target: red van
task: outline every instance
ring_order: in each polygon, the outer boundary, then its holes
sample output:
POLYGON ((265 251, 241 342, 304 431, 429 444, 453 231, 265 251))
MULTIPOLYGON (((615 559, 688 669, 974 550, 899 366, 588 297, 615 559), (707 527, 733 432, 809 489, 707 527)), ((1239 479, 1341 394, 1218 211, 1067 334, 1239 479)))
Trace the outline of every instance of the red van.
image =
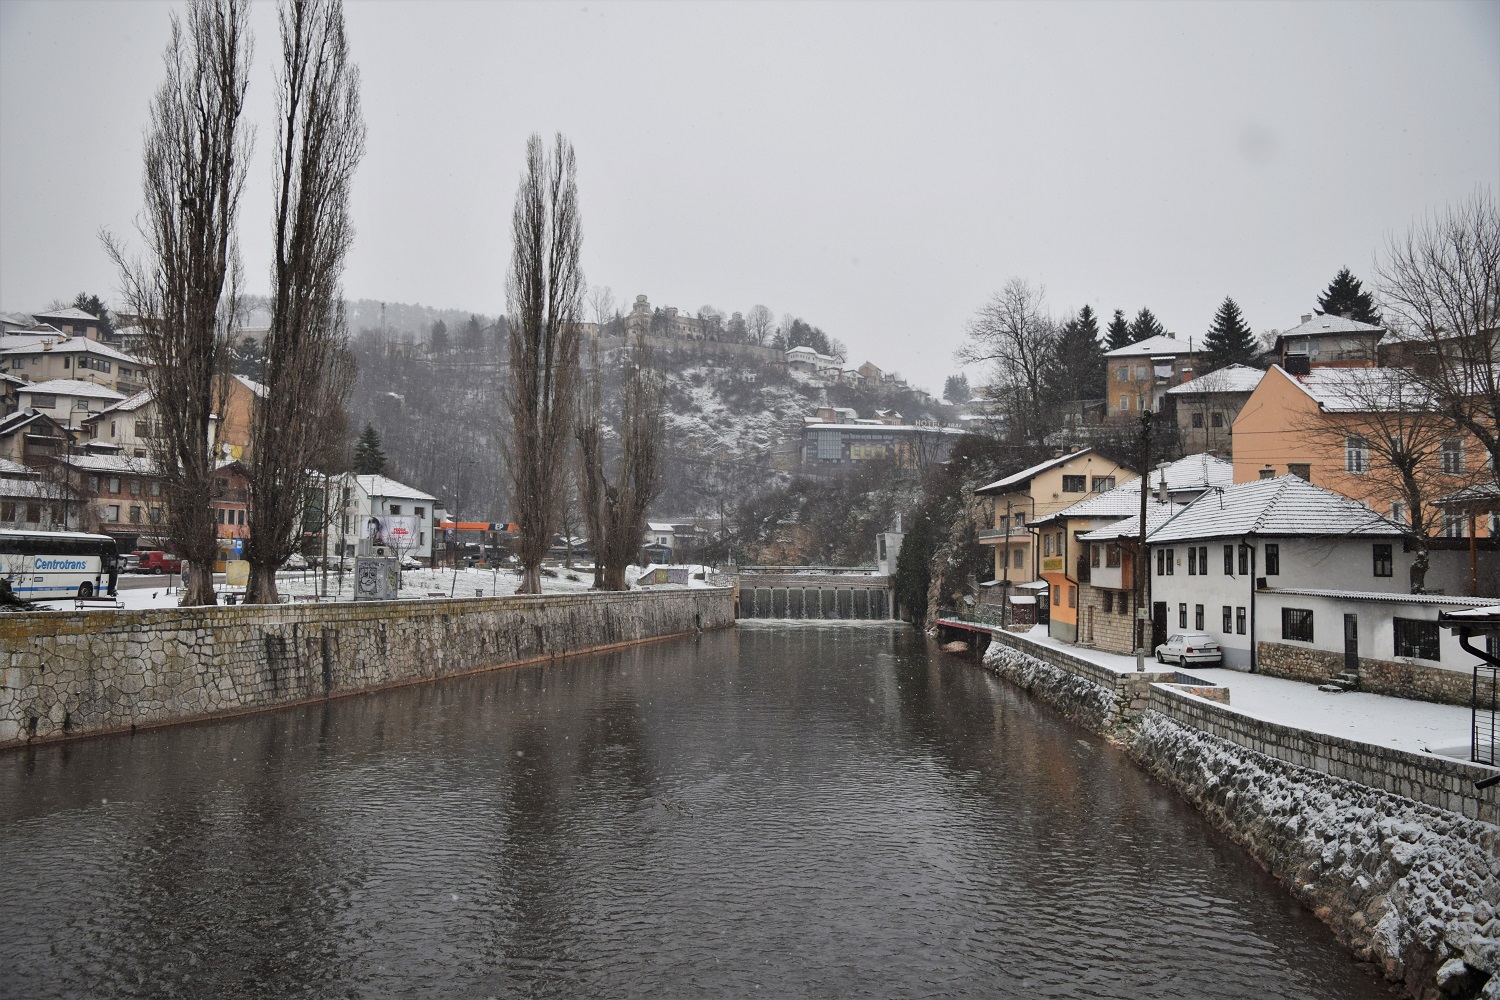
POLYGON ((181 561, 175 556, 162 550, 143 550, 136 553, 139 558, 139 563, 136 571, 140 573, 162 574, 166 573, 175 574, 181 574, 181 561))

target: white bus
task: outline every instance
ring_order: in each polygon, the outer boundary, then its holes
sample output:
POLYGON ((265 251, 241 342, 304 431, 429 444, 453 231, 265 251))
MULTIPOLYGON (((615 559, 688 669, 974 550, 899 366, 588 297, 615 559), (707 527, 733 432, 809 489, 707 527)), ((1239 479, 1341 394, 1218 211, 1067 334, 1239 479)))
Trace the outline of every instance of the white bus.
POLYGON ((0 577, 8 581, 15 596, 25 600, 84 598, 115 594, 118 569, 117 545, 114 539, 107 535, 70 532, 32 532, 0 529, 0 577))

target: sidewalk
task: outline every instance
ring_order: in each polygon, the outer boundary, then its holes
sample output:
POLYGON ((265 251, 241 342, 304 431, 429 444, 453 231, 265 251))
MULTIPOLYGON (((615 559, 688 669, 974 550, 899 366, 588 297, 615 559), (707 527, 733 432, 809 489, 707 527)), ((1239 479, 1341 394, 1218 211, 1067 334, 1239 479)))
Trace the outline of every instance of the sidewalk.
MULTIPOLYGON (((1322 692, 1311 684, 1229 669, 1192 665, 1181 669, 1186 673, 1230 688, 1230 710, 1250 717, 1318 733, 1419 753, 1436 753, 1468 760, 1472 719, 1471 709, 1359 692, 1334 694, 1322 692)), ((1045 626, 1036 626, 1023 638, 1095 663, 1116 673, 1133 673, 1136 669, 1135 657, 1079 647, 1047 636, 1045 626)), ((1176 669, 1169 665, 1163 668, 1148 656, 1146 670, 1176 669)))

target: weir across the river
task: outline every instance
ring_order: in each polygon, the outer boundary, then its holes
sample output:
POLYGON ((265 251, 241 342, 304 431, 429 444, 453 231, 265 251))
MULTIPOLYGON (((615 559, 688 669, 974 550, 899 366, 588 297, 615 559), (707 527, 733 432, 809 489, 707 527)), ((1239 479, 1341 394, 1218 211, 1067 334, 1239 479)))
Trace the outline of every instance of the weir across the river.
POLYGON ((824 567, 754 568, 740 571, 738 590, 738 617, 745 619, 790 619, 887 621, 897 617, 891 590, 891 577, 863 570, 840 571, 824 567))

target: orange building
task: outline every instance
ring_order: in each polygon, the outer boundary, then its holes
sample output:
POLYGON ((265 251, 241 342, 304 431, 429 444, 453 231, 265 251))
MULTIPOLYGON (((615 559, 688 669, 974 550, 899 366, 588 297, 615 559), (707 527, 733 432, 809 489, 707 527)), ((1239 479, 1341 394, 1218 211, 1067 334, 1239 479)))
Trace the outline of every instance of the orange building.
MULTIPOLYGON (((1233 423, 1233 460, 1235 483, 1291 474, 1355 500, 1394 520, 1410 523, 1398 475, 1385 459, 1379 442, 1400 432, 1410 441, 1421 440, 1425 456, 1417 471, 1430 501, 1494 477, 1487 464, 1488 453, 1474 437, 1435 414, 1425 413, 1407 374, 1400 369, 1363 367, 1315 367, 1305 374, 1293 374, 1275 365, 1261 381, 1233 423)), ((1431 533, 1460 539, 1469 535, 1469 517, 1430 506, 1426 522, 1440 527, 1431 533)), ((1488 518, 1476 519, 1477 537, 1490 535, 1488 518)))

